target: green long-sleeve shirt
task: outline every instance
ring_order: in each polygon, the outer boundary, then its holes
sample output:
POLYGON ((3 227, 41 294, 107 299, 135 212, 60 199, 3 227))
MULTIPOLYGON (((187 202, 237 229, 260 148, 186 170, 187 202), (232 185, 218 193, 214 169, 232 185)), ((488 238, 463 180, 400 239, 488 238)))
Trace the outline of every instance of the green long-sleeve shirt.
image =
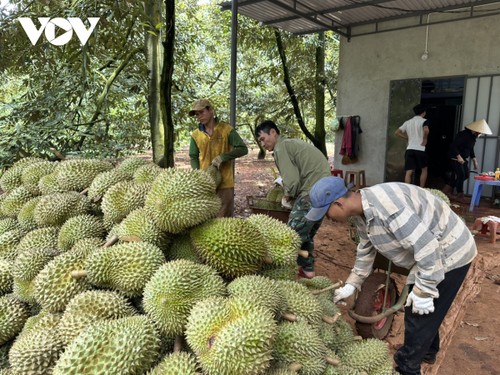
POLYGON ((283 136, 279 136, 273 151, 276 164, 278 168, 283 181, 285 195, 296 198, 307 195, 314 184, 320 179, 331 175, 330 168, 326 157, 313 145, 297 139, 289 139, 283 136))

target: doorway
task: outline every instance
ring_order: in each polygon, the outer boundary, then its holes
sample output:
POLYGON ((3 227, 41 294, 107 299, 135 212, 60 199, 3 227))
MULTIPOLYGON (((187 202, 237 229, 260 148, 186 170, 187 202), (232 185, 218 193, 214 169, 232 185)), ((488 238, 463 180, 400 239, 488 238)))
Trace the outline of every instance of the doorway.
MULTIPOLYGON (((458 77, 422 79, 415 79, 391 81, 391 87, 389 109, 389 119, 386 152, 385 181, 404 181, 404 155, 407 144, 394 136, 395 130, 407 120, 414 116, 412 109, 418 103, 424 104, 427 108, 427 118, 430 130, 426 151, 429 159, 428 176, 426 187, 441 189, 444 184, 449 173, 449 163, 447 155, 449 145, 458 131, 461 122, 464 93, 465 77, 458 77)), ((418 181, 419 171, 415 171, 415 181, 418 181)))

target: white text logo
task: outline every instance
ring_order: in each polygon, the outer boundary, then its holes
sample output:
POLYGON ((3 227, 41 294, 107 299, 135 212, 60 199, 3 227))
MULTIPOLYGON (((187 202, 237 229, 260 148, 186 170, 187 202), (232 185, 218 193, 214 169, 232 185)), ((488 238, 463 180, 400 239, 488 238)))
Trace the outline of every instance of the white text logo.
POLYGON ((45 36, 49 43, 53 45, 60 46, 67 44, 71 39, 73 35, 74 30, 82 46, 85 45, 100 19, 97 17, 92 17, 88 18, 90 25, 89 29, 86 28, 83 22, 80 18, 70 17, 66 19, 64 18, 59 18, 39 17, 38 20, 41 26, 37 29, 32 20, 26 17, 20 17, 19 20, 28 37, 33 45, 36 45, 42 33, 45 31, 45 36), (56 37, 56 26, 66 32, 56 37))

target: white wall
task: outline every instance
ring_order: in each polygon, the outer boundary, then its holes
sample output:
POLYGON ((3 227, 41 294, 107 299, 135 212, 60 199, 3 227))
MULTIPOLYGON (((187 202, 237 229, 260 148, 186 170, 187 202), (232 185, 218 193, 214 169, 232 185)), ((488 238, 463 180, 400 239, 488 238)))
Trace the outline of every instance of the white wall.
MULTIPOLYGON (((428 59, 424 61, 420 58, 425 48, 426 26, 354 37, 349 41, 345 38, 341 37, 337 109, 337 116, 357 115, 361 116, 361 128, 359 160, 356 164, 342 165, 338 151, 341 145, 342 131, 337 133, 334 159, 335 167, 345 170, 352 169, 365 169, 368 186, 384 181, 384 173, 388 115, 390 81, 399 79, 443 77, 461 75, 500 74, 500 15, 485 17, 432 25, 428 26, 428 59)), ((434 15, 430 15, 431 23, 434 15)))

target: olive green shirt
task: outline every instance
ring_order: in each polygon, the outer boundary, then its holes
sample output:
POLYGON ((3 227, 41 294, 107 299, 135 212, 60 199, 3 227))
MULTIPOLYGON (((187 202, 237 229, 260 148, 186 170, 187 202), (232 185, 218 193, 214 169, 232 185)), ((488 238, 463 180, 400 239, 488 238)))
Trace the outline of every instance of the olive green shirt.
POLYGON ((320 179, 331 175, 329 164, 324 154, 313 145, 298 139, 289 139, 283 136, 278 136, 273 155, 277 166, 283 181, 285 195, 295 199, 309 194, 309 191, 316 182, 320 179))

